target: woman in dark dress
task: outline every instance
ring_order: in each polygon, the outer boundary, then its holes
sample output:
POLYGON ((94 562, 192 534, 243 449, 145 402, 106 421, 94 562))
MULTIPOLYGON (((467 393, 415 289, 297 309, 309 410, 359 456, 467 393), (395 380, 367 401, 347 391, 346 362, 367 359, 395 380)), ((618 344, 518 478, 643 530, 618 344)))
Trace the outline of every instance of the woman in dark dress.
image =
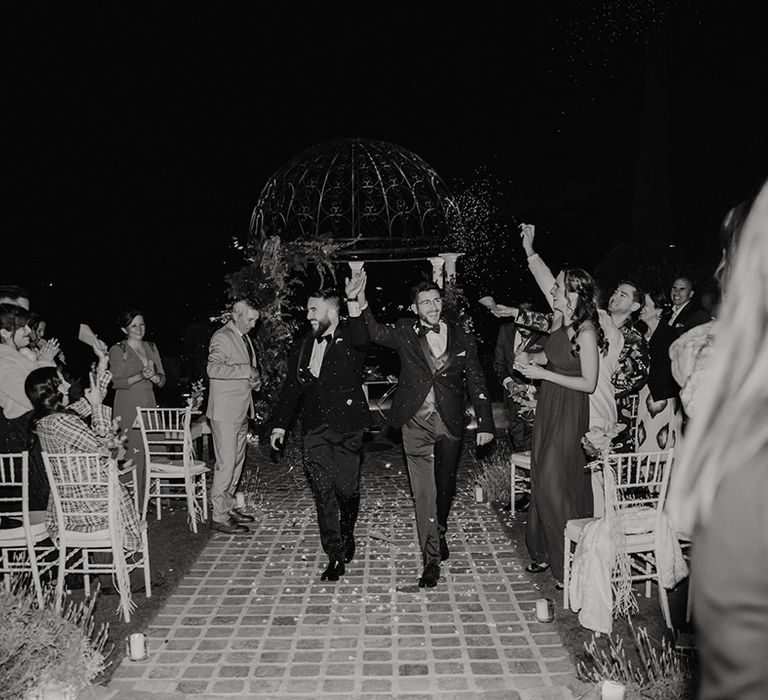
POLYGON ((535 574, 550 568, 558 583, 563 580, 563 533, 567 520, 591 516, 593 507, 591 475, 584 470, 585 458, 581 440, 589 428, 589 395, 596 389, 601 351, 607 347, 600 327, 594 297, 594 283, 590 275, 583 270, 570 268, 559 273, 552 291, 554 316, 552 330, 543 352, 532 356, 522 352, 518 359, 518 370, 526 377, 541 381, 534 425, 531 458, 531 495, 526 534, 527 545, 533 561, 525 569, 535 574))

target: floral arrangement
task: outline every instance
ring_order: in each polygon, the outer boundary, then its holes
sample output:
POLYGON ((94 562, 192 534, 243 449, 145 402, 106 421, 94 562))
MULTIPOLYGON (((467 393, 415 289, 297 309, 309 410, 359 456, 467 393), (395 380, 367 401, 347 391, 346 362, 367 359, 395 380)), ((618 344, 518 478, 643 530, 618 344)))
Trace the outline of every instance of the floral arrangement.
POLYGON ((187 403, 191 408, 192 413, 199 413, 201 409, 204 398, 205 388, 205 382, 203 379, 199 379, 191 384, 189 395, 187 399, 187 403))
POLYGON ((594 460, 599 460, 611 452, 611 445, 613 438, 620 433, 624 426, 617 422, 613 427, 607 429, 601 426, 592 426, 582 438, 581 441, 585 453, 594 460))
POLYGON ((513 384, 511 391, 511 400, 519 405, 518 414, 526 423, 532 425, 534 420, 537 403, 537 387, 532 384, 513 384))

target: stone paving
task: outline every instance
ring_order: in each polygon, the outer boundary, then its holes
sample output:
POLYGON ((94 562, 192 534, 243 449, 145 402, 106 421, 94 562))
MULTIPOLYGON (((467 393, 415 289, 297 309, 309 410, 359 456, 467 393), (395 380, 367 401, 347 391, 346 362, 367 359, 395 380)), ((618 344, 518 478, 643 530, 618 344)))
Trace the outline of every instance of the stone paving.
POLYGON ((362 478, 362 505, 357 530, 357 554, 339 583, 320 582, 319 574, 324 566, 311 495, 300 470, 272 465, 266 455, 254 449, 249 457, 250 493, 259 494, 252 511, 257 518, 252 537, 216 535, 147 629, 149 655, 145 661, 124 660, 106 689, 106 697, 122 700, 150 697, 233 698, 503 698, 560 699, 581 697, 589 688, 576 680, 574 667, 554 627, 535 620, 535 600, 540 594, 522 567, 526 564, 488 506, 475 502, 465 467, 449 525, 450 560, 444 562, 438 587, 428 590, 417 588, 421 565, 411 499, 400 447, 374 441, 366 456, 362 478))

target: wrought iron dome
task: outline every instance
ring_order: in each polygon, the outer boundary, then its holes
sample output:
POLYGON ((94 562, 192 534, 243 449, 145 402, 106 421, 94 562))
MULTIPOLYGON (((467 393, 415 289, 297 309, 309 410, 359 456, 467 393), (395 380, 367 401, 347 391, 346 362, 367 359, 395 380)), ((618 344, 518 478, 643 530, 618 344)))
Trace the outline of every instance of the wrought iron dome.
POLYGON ((269 235, 279 235, 285 240, 310 239, 328 235, 343 246, 339 256, 341 262, 356 259, 370 261, 423 259, 437 252, 453 226, 458 225, 459 209, 449 189, 432 167, 412 152, 387 142, 360 138, 350 138, 325 143, 309 148, 289 161, 272 176, 263 189, 253 212, 250 228, 250 242, 254 243, 269 235))

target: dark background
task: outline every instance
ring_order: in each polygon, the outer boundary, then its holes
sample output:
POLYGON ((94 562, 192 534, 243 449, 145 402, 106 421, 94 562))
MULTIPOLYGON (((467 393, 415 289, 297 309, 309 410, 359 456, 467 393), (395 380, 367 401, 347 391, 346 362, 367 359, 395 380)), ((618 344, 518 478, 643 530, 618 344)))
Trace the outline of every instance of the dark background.
MULTIPOLYGON (((494 263, 481 278, 470 272, 464 281, 473 297, 488 292, 506 300, 532 296, 513 227, 522 220, 538 224, 540 247, 554 267, 567 262, 593 270, 606 288, 640 264, 666 271, 691 267, 704 285, 718 258, 716 230, 728 207, 756 192, 768 172, 768 74, 762 25, 737 3, 704 10, 692 2, 549 2, 540 9, 497 11, 460 7, 359 6, 342 15, 323 9, 260 7, 248 13, 217 6, 109 3, 21 5, 4 9, 6 182, 2 212, 3 251, 1 281, 23 285, 67 351, 76 352, 76 324, 86 321, 110 344, 120 337, 114 318, 121 308, 139 305, 164 355, 178 353, 185 327, 219 313, 227 296, 223 276, 243 264, 232 242, 246 243, 251 211, 269 175, 304 148, 337 138, 363 136, 392 142, 415 152, 436 169, 456 194, 487 180, 489 216, 484 219, 494 263)), ((402 294, 399 283, 381 295, 402 294)))

